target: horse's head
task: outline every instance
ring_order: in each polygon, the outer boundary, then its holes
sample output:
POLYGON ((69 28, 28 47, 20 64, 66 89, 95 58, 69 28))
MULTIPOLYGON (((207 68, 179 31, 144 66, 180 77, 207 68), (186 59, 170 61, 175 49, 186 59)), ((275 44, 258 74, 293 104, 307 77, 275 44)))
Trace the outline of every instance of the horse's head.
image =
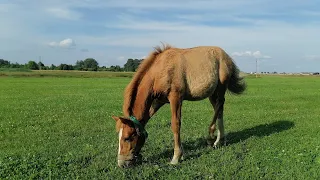
POLYGON ((147 137, 147 133, 144 128, 140 123, 140 122, 133 117, 129 117, 131 118, 129 119, 123 117, 119 117, 113 116, 112 117, 116 122, 116 129, 119 134, 118 165, 120 167, 127 167, 134 164, 139 156, 140 151, 145 142, 145 141, 147 137))

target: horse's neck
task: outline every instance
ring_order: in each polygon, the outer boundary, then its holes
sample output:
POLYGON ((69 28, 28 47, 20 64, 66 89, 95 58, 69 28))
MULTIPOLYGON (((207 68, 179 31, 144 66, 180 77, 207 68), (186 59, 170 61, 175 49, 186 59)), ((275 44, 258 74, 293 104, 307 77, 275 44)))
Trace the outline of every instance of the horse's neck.
POLYGON ((147 80, 145 80, 141 82, 138 87, 136 97, 132 107, 132 112, 135 117, 139 120, 142 120, 143 123, 146 124, 150 118, 149 114, 149 110, 151 106, 152 102, 151 95, 151 82, 147 80))

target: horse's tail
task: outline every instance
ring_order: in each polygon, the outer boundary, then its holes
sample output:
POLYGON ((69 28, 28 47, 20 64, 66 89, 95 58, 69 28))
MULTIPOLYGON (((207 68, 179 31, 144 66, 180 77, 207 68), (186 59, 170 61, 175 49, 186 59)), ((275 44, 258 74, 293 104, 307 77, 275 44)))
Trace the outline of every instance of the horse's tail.
POLYGON ((239 69, 230 56, 227 55, 230 62, 231 67, 229 67, 230 76, 229 80, 228 89, 231 93, 236 94, 241 94, 246 90, 246 86, 247 87, 243 77, 240 77, 240 71, 239 69))

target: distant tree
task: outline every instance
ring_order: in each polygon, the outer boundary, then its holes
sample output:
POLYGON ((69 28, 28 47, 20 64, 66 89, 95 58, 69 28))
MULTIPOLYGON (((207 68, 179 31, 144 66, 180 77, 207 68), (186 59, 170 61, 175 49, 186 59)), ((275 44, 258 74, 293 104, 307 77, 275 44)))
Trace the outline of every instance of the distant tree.
POLYGON ((11 62, 9 67, 12 68, 20 68, 20 64, 16 63, 14 64, 12 63, 11 62))
POLYGON ((73 66, 71 65, 65 64, 61 64, 55 69, 62 70, 74 70, 73 66))
POLYGON ((44 64, 40 61, 38 63, 39 70, 44 70, 45 68, 44 64))
POLYGON ((136 59, 134 60, 134 64, 135 70, 133 71, 136 71, 143 60, 144 59, 136 59))
POLYGON ((10 62, 6 60, 2 59, 0 59, 0 67, 5 68, 9 68, 10 66, 10 62))
POLYGON ((135 69, 133 59, 128 59, 126 63, 124 65, 124 70, 127 71, 134 71, 135 69))
POLYGON ((126 63, 124 65, 124 71, 128 71, 135 72, 140 64, 141 64, 142 60, 143 59, 128 59, 126 63))
POLYGON ((108 71, 119 72, 123 71, 123 69, 118 65, 114 66, 110 66, 110 68, 108 68, 108 71))
POLYGON ((101 66, 103 67, 99 67, 98 70, 99 71, 107 71, 108 70, 106 66, 101 66))
POLYGON ((7 68, 24 68, 26 67, 22 64, 20 64, 16 62, 17 63, 10 63, 9 67, 7 68))
POLYGON ((57 67, 53 64, 50 64, 52 65, 48 68, 51 70, 55 70, 56 68, 57 67))
POLYGON ((118 65, 115 66, 115 71, 118 72, 119 72, 123 71, 121 67, 118 65))
POLYGON ((32 61, 32 60, 28 62, 27 67, 29 69, 35 70, 39 70, 38 64, 34 61, 32 61))
POLYGON ((97 71, 98 69, 98 62, 93 58, 88 58, 83 61, 85 71, 86 70, 93 71, 97 71))
POLYGON ((82 60, 77 60, 77 61, 74 68, 77 70, 81 70, 80 71, 84 69, 84 61, 82 60))

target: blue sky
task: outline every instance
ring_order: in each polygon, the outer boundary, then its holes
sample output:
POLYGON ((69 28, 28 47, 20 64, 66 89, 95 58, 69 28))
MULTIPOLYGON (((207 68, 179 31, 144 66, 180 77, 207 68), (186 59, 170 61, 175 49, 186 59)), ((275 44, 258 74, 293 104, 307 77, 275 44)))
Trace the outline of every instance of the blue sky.
POLYGON ((222 1, 212 0, 177 0, 173 1, 165 0, 121 0, 116 1, 108 0, 0 0, 0 58, 6 59, 12 62, 25 63, 29 60, 37 60, 41 55, 43 63, 47 65, 64 63, 73 64, 78 60, 93 57, 102 65, 123 65, 128 58, 141 58, 149 54, 153 47, 164 42, 180 48, 204 45, 211 45, 223 47, 234 58, 240 69, 247 72, 255 71, 255 58, 260 58, 259 71, 297 72, 306 71, 320 71, 320 0, 294 0, 290 1, 270 0, 226 0, 222 1))

